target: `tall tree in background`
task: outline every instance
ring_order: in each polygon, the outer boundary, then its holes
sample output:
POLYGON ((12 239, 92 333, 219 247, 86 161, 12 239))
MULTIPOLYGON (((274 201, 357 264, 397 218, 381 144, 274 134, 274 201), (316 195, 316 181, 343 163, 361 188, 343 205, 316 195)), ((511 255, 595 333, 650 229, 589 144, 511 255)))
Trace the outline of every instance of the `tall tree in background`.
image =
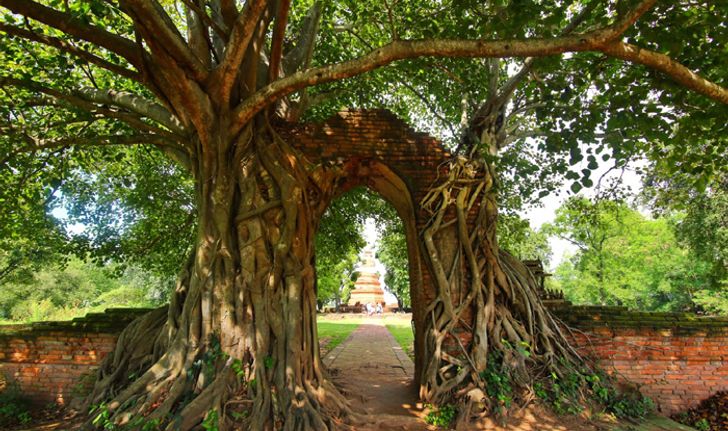
POLYGON ((600 200, 593 203, 589 199, 578 197, 571 197, 557 210, 554 222, 543 227, 546 234, 555 235, 577 247, 580 253, 579 257, 581 266, 590 267, 588 272, 592 277, 594 281, 587 290, 594 292, 596 296, 590 298, 594 303, 605 304, 610 296, 607 286, 608 272, 614 263, 609 261, 613 251, 608 249, 609 241, 615 238, 624 237, 631 221, 624 219, 633 214, 624 203, 610 200, 600 200))
POLYGON ((384 280, 387 290, 395 296, 400 309, 409 308, 411 304, 410 295, 410 286, 409 269, 406 238, 401 223, 387 225, 384 229, 380 231, 379 247, 377 251, 377 258, 384 265, 385 269, 384 280))
POLYGON ((334 200, 321 218, 321 223, 316 235, 315 241, 317 282, 317 298, 320 308, 326 303, 333 300, 337 307, 347 294, 356 279, 355 267, 358 262, 360 253, 366 244, 366 240, 363 236, 365 222, 379 207, 379 199, 362 188, 357 188, 334 200))
MULTIPOLYGON (((656 147, 671 151, 666 142, 678 127, 684 142, 703 142, 724 132, 728 91, 708 78, 724 84, 727 59, 717 47, 726 42, 725 17, 711 2, 676 5, 647 0, 603 4, 597 1, 488 3, 465 1, 336 2, 332 4, 263 0, 104 1, 0 0, 3 14, 1 127, 3 199, 18 204, 5 218, 18 221, 26 210, 42 211, 68 176, 97 171, 99 161, 120 161, 138 145, 157 149, 188 173, 194 187, 194 246, 181 270, 168 312, 155 312, 129 327, 118 341, 127 348, 103 366, 92 398, 106 400, 113 421, 122 424, 139 417, 170 422, 166 427, 187 431, 206 419, 228 427, 234 418, 221 414, 233 396, 252 399, 245 422, 252 429, 331 429, 350 414, 348 405, 326 377, 316 346, 313 238, 330 189, 312 193, 319 180, 291 143, 280 137, 274 120, 298 121, 304 114, 314 118, 333 106, 390 104, 396 112, 408 101, 448 125, 464 117, 461 157, 453 161, 449 179, 434 188, 424 205, 433 211, 433 223, 422 235, 439 290, 425 344, 430 350, 420 384, 423 397, 438 404, 450 401, 455 393, 484 385, 480 376, 492 348, 506 353, 500 335, 530 342, 533 354, 528 361, 556 370, 558 354, 569 354, 562 337, 512 260, 498 252, 494 226, 497 213, 492 165, 483 167, 480 153, 491 161, 503 146, 526 149, 524 136, 537 136, 540 154, 569 153, 568 161, 534 157, 517 166, 543 184, 540 166, 573 176, 572 190, 589 185, 596 158, 608 147, 617 161, 656 147), (459 365, 436 352, 466 306, 477 311, 470 363, 459 365), (447 226, 459 227, 455 239, 468 275, 447 274, 432 238, 447 226), (478 202, 481 209, 474 235, 464 230, 463 211, 478 202), (462 306, 453 306, 448 287, 457 280, 468 293, 462 306), (451 59, 476 57, 526 59, 478 63, 451 59), (583 142, 596 144, 585 152, 587 165, 579 172, 583 142), (456 211, 458 223, 442 219, 456 211), (203 360, 215 363, 210 367, 194 366, 203 360), (342 82, 377 69, 372 75, 342 82)), ((462 409, 465 420, 479 400, 462 409)), ((725 150, 725 141, 716 138, 715 145, 725 150)))
POLYGON ((521 260, 540 260, 545 268, 550 264, 552 256, 552 251, 548 239, 548 235, 543 229, 539 230, 535 230, 531 228, 528 220, 523 219, 516 215, 501 214, 499 217, 498 232, 499 246, 506 251, 521 260))
POLYGON ((648 219, 624 203, 602 200, 591 202, 586 199, 574 197, 566 201, 557 211, 557 217, 552 224, 544 226, 544 230, 569 241, 578 247, 575 254, 556 268, 553 283, 564 292, 567 298, 577 303, 612 305, 621 305, 640 310, 663 311, 719 312, 727 303, 711 280, 711 261, 698 257, 680 244, 673 231, 674 220, 666 218, 648 219))

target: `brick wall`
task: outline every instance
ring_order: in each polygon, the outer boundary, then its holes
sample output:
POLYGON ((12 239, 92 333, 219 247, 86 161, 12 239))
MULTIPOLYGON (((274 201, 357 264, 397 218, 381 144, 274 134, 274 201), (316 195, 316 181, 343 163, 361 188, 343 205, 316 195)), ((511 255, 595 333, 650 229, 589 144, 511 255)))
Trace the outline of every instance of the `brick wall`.
POLYGON ((554 308, 555 313, 570 326, 582 332, 574 332, 575 341, 582 352, 595 358, 606 371, 624 380, 638 385, 642 393, 654 400, 660 412, 667 415, 693 407, 716 392, 728 390, 728 317, 700 317, 684 313, 653 313, 629 311, 620 307, 590 307, 561 305, 554 308))
POLYGON ((66 322, 43 322, 26 325, 0 325, 0 387, 16 384, 23 394, 40 404, 55 402, 61 404, 68 403, 74 394, 82 394, 93 381, 95 371, 103 358, 114 349, 118 334, 134 318, 149 310, 127 309, 112 309, 104 313, 90 314, 85 317, 66 322))
MULTIPOLYGON (((571 327, 577 329, 573 338, 583 353, 595 357, 605 370, 640 387, 641 392, 654 400, 660 412, 670 414, 692 407, 700 401, 721 390, 728 390, 728 318, 703 318, 681 313, 653 313, 633 312, 613 307, 575 307, 560 303, 553 307, 555 313, 571 327)), ((93 380, 83 376, 92 376, 101 360, 114 348, 116 338, 123 327, 134 318, 147 310, 116 309, 69 322, 0 326, 0 377, 18 384, 22 392, 40 403, 55 402, 66 403, 85 385, 93 380)))

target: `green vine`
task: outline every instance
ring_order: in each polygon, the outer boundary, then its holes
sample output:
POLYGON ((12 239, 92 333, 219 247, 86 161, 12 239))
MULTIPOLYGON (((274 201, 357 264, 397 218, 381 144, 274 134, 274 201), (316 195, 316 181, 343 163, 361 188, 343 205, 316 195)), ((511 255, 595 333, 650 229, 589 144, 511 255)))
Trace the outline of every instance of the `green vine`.
POLYGON ((430 409, 425 418, 425 422, 430 425, 441 427, 446 427, 450 426, 457 416, 457 410, 455 406, 448 404, 435 409, 432 405, 426 403, 425 407, 430 409))
POLYGON ((205 417, 201 425, 205 431, 219 431, 219 419, 217 410, 210 410, 205 417))
POLYGON ((510 407, 513 401, 513 389, 511 376, 504 362, 502 352, 494 351, 489 354, 486 369, 479 374, 486 384, 486 391, 491 401, 491 407, 494 413, 501 414, 510 407))

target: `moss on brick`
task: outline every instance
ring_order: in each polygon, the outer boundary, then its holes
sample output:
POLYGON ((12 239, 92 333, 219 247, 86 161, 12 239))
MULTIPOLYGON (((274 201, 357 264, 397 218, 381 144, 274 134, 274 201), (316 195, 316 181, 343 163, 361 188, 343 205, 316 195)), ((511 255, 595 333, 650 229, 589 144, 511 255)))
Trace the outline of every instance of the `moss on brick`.
POLYGON ((95 333, 118 334, 133 320, 142 315, 152 311, 152 309, 125 308, 108 309, 101 313, 89 313, 85 316, 68 321, 51 321, 22 324, 0 325, 0 339, 17 338, 31 338, 56 332, 77 334, 82 333, 95 333))

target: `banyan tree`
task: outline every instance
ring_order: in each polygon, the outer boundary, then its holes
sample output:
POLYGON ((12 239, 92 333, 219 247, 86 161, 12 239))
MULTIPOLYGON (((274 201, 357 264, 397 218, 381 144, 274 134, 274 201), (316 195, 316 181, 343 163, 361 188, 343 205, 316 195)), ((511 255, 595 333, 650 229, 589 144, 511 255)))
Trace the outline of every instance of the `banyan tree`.
MULTIPOLYGON (((0 74, 0 159, 5 227, 20 226, 26 210, 44 211, 53 198, 73 199, 73 180, 94 178, 94 167, 128 163, 127 148, 143 148, 174 161, 165 168, 192 183, 193 205, 186 209, 195 232, 168 306, 131 323, 100 370, 89 404, 102 405, 108 422, 136 426, 151 422, 165 429, 189 430, 209 420, 221 428, 333 430, 357 422, 357 416, 329 378, 319 355, 316 325, 314 237, 321 216, 332 199, 367 176, 393 201, 412 185, 378 162, 398 157, 384 144, 373 159, 313 156, 303 145, 306 127, 343 108, 389 108, 417 126, 428 125, 453 145, 430 174, 434 180, 418 200, 394 204, 406 224, 418 220, 407 234, 411 262, 433 287, 431 296, 415 305, 418 381, 422 399, 437 405, 458 404, 461 424, 488 410, 483 374, 491 360, 504 364, 518 387, 528 388, 537 377, 581 362, 558 324, 538 298, 534 278, 518 261, 499 250, 495 231, 500 197, 512 192, 506 186, 533 193, 554 187, 555 174, 564 174, 575 190, 590 185, 596 157, 622 162, 635 155, 680 158, 680 146, 704 146, 706 158, 693 160, 691 166, 708 166, 710 151, 725 151, 727 25, 719 2, 596 1, 550 2, 381 0, 372 2, 263 0, 0 0, 2 70, 0 74)), ((182 227, 160 216, 157 220, 168 244, 182 227)), ((143 189, 140 178, 119 178, 119 187, 143 189)), ((327 145, 325 129, 317 135, 323 152, 327 145)), ((164 189, 164 180, 150 186, 164 189)))

